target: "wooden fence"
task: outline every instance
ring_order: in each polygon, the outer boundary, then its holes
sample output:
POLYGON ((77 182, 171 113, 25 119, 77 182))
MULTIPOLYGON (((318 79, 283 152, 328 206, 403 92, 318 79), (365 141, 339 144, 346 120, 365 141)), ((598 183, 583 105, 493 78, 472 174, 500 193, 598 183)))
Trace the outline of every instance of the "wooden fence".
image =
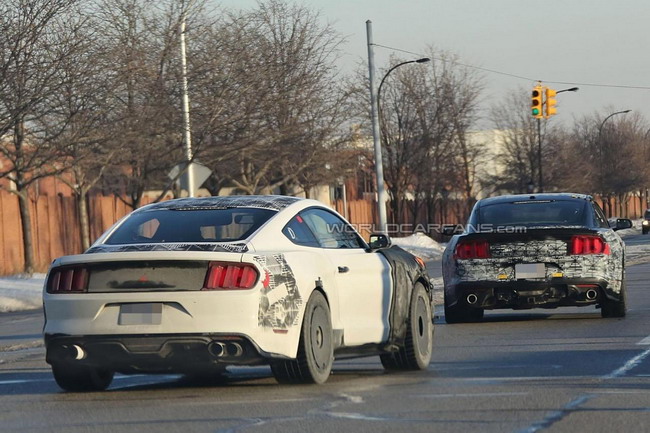
MULTIPOLYGON (((79 231, 79 218, 74 197, 52 196, 41 196, 31 202, 33 243, 37 272, 45 272, 52 260, 63 255, 82 253, 81 239, 79 231)), ((6 191, 0 190, 0 275, 11 275, 21 273, 24 267, 24 255, 22 239, 22 230, 17 196, 6 191)), ((92 196, 89 201, 89 216, 91 241, 97 238, 115 222, 131 210, 116 196, 92 196)), ((335 202, 335 209, 352 223, 366 239, 377 226, 377 207, 374 201, 363 200, 347 201, 347 211, 342 200, 335 202)), ((437 212, 432 221, 427 221, 423 214, 413 219, 407 210, 400 220, 406 223, 406 229, 391 235, 404 236, 410 234, 409 229, 416 230, 434 223, 461 224, 465 222, 461 218, 463 203, 450 200, 444 205, 445 212, 437 212)), ((615 216, 633 218, 639 218, 645 209, 645 203, 638 197, 634 196, 626 199, 610 198, 606 200, 596 199, 603 205, 608 217, 615 216)), ((429 235, 440 240, 436 233, 429 231, 429 235)))
MULTIPOLYGON (((75 197, 51 196, 41 196, 31 202, 31 214, 35 264, 37 272, 45 272, 53 259, 63 255, 82 253, 82 246, 79 228, 79 219, 75 197)), ((9 275, 21 273, 24 267, 24 254, 22 238, 22 227, 19 214, 19 205, 17 196, 8 192, 0 190, 0 275, 9 275)), ((117 220, 128 213, 131 209, 116 197, 94 196, 89 201, 89 214, 91 239, 96 239, 117 220)))

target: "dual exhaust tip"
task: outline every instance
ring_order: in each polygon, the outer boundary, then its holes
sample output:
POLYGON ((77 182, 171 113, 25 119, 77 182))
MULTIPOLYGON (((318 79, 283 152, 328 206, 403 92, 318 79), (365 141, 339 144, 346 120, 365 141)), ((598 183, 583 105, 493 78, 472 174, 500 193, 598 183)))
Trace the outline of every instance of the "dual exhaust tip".
MULTIPOLYGON (((211 355, 218 358, 220 357, 229 356, 239 357, 243 355, 244 351, 240 343, 236 342, 229 342, 225 343, 221 342, 213 342, 207 347, 211 355)), ((87 352, 79 345, 74 344, 69 346, 64 346, 67 351, 67 356, 78 361, 85 359, 87 356, 87 352)))
MULTIPOLYGON (((593 288, 589 289, 585 292, 585 298, 590 301, 596 300, 598 297, 598 292, 596 289, 593 288)), ((476 294, 472 293, 471 293, 467 295, 466 300, 469 305, 474 305, 478 302, 478 298, 476 294)), ((532 298, 532 302, 529 299, 529 303, 530 303, 534 303, 534 298, 532 298)))
POLYGON ((240 343, 236 342, 213 342, 207 347, 211 355, 218 358, 228 356, 238 357, 242 356, 244 352, 243 348, 240 343))

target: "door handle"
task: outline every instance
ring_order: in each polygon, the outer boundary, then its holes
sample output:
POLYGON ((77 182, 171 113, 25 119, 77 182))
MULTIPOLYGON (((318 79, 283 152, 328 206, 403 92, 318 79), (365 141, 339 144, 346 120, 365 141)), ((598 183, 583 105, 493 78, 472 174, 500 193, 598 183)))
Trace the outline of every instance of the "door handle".
POLYGON ((349 268, 346 266, 338 266, 338 272, 341 273, 345 273, 349 271, 349 268))

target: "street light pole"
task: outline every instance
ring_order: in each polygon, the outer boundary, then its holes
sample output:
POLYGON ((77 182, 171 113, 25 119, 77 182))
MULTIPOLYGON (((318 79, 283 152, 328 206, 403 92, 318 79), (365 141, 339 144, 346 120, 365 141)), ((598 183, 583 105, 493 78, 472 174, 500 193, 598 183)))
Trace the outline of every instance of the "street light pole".
POLYGON ((380 95, 382 86, 389 74, 394 70, 401 66, 412 63, 425 63, 431 60, 428 58, 423 58, 402 62, 392 67, 388 71, 383 77, 375 94, 375 77, 374 54, 372 32, 372 24, 371 20, 366 20, 368 52, 369 78, 371 102, 371 113, 375 166, 375 171, 377 186, 377 194, 379 225, 380 232, 386 233, 387 229, 387 222, 386 207, 387 197, 384 182, 382 149, 381 145, 379 116, 380 110, 380 95))
MULTIPOLYGON (((600 165, 600 174, 599 179, 601 179, 601 191, 603 203, 604 205, 605 185, 603 181, 604 164, 604 156, 602 138, 602 133, 603 127, 607 121, 615 115, 624 114, 631 112, 632 110, 628 109, 612 113, 605 118, 601 123, 599 127, 598 138, 599 153, 600 155, 599 159, 600 165)), ((611 213, 611 209, 608 209, 610 215, 611 213)), ((609 208, 609 202, 607 207, 609 208)))
POLYGON ((192 165, 193 154, 191 140, 191 129, 189 109, 188 83, 187 76, 186 45, 185 35, 186 29, 186 19, 187 9, 183 9, 180 24, 180 38, 181 60, 182 84, 182 99, 184 134, 183 133, 184 141, 185 154, 187 162, 186 172, 188 195, 190 197, 195 197, 195 186, 194 173, 192 165))

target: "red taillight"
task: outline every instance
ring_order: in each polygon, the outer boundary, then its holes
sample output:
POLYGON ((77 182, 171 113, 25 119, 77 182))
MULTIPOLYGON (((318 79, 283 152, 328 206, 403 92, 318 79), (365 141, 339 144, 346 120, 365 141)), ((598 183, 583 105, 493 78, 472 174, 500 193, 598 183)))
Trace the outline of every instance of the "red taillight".
POLYGON ((72 267, 70 268, 63 268, 52 271, 48 280, 47 287, 47 293, 79 293, 87 291, 88 279, 88 272, 86 268, 82 267, 72 267))
POLYGON ((203 287, 203 290, 214 290, 249 289, 253 287, 256 283, 259 275, 257 269, 253 266, 249 264, 240 263, 210 262, 203 287))
POLYGON ((481 259, 490 257, 490 252, 489 243, 485 240, 467 240, 463 241, 461 240, 457 245, 455 250, 454 257, 456 259, 481 259))
POLYGON ((597 235, 573 235, 569 245, 569 253, 573 255, 600 254, 609 255, 611 252, 610 247, 607 242, 597 235))

